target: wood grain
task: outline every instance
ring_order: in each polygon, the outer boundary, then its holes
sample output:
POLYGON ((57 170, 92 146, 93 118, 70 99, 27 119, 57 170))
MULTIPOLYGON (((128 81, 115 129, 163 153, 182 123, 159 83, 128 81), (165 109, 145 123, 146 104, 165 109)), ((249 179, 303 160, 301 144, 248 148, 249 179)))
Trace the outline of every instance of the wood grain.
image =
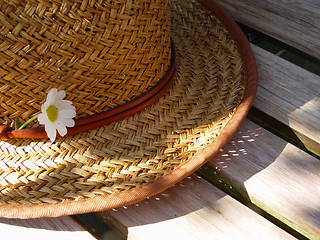
POLYGON ((35 240, 64 239, 90 240, 95 238, 70 217, 66 216, 67 217, 51 218, 25 219, 12 219, 0 218, 0 230, 1 234, 9 239, 31 239, 35 240))
POLYGON ((211 167, 214 181, 223 184, 227 184, 237 193, 242 197, 246 198, 269 213, 311 239, 320 239, 320 175, 320 161, 251 122, 246 120, 232 140, 220 153, 207 164, 211 167))
POLYGON ((285 0, 267 0, 263 1, 249 0, 240 0, 236 1, 230 0, 217 0, 218 3, 236 20, 252 28, 267 34, 309 54, 320 59, 320 46, 319 42, 320 36, 320 1, 316 0, 293 0, 289 1, 285 0))
POLYGON ((259 74, 259 85, 257 95, 254 104, 255 107, 279 120, 292 128, 308 149, 320 155, 320 77, 279 57, 272 54, 256 46, 251 45, 255 55, 257 62, 259 74))
POLYGON ((162 193, 134 205, 99 213, 100 217, 113 222, 118 221, 122 226, 117 227, 127 234, 127 239, 209 239, 293 239, 292 236, 282 230, 221 191, 211 184, 194 174, 168 190, 162 193))

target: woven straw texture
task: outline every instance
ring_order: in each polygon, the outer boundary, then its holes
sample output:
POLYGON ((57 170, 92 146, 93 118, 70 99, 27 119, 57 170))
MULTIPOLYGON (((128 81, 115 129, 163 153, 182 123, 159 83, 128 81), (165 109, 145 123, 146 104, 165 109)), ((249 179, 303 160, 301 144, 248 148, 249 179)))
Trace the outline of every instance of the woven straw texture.
POLYGON ((123 120, 79 135, 56 139, 55 144, 45 140, 37 141, 27 140, 11 140, 7 142, 1 142, 0 163, 0 204, 43 203, 58 203, 66 199, 75 200, 109 194, 130 189, 143 183, 150 182, 175 168, 187 160, 210 143, 220 134, 241 101, 246 84, 243 62, 240 56, 238 47, 222 24, 197 3, 192 0, 176 0, 170 2, 172 30, 171 36, 176 45, 178 61, 177 76, 171 89, 155 104, 141 112, 123 120))
POLYGON ((150 0, 146 1, 138 0, 70 0, 66 1, 58 0, 52 1, 32 0, 10 1, 0 1, 0 19, 3 24, 0 28, 0 92, 0 117, 6 125, 12 124, 12 120, 18 117, 21 124, 38 112, 51 88, 63 89, 68 92, 67 99, 72 101, 76 108, 78 117, 91 115, 123 103, 146 92, 148 88, 156 84, 164 75, 170 63, 170 20, 168 0, 150 0))

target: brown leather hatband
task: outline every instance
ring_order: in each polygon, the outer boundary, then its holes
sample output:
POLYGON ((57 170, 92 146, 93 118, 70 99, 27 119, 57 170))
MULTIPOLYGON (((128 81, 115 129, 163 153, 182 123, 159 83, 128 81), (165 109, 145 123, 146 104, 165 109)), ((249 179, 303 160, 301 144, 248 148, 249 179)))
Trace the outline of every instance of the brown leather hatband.
MULTIPOLYGON (((122 105, 94 115, 79 119, 75 120, 75 126, 68 129, 66 136, 74 135, 103 126, 130 116, 144 109, 152 104, 162 96, 169 88, 175 76, 177 63, 176 62, 176 57, 175 48, 172 42, 171 64, 168 71, 165 75, 158 83, 145 93, 138 97, 122 105)), ((5 125, 0 125, 0 140, 7 140, 13 138, 47 138, 47 135, 43 127, 27 129, 15 130, 5 125)), ((56 136, 59 136, 58 132, 56 136)))

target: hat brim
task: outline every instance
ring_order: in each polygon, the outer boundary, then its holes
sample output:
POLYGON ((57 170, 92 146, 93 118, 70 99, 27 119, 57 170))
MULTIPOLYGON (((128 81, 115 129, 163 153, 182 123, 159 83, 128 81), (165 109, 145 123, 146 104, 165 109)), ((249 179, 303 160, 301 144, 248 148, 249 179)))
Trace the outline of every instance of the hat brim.
MULTIPOLYGON (((230 90, 229 95, 237 95, 229 98, 240 98, 240 100, 233 100, 228 114, 224 113, 221 119, 226 119, 220 133, 206 133, 209 135, 215 135, 210 140, 206 140, 195 150, 191 150, 192 154, 188 157, 186 161, 174 165, 173 169, 164 170, 165 168, 165 162, 160 163, 164 165, 164 167, 156 174, 157 178, 142 182, 136 181, 138 184, 129 188, 109 194, 101 194, 101 191, 95 190, 88 194, 88 197, 70 198, 56 203, 46 200, 42 203, 31 203, 7 204, 0 206, 0 216, 7 217, 18 218, 56 217, 57 216, 79 214, 89 212, 101 211, 135 203, 160 192, 163 191, 194 172, 215 155, 231 138, 245 118, 254 100, 257 89, 258 76, 257 72, 255 59, 249 44, 241 30, 231 17, 217 4, 213 1, 198 0, 206 9, 195 3, 192 10, 194 12, 200 12, 207 15, 210 22, 213 18, 220 23, 224 31, 223 36, 230 46, 235 49, 241 60, 241 79, 244 88, 242 92, 230 90)), ((191 73, 192 76, 186 76, 187 68, 190 68, 190 62, 186 64, 183 60, 193 54, 192 58, 198 58, 197 53, 190 49, 188 54, 185 53, 185 49, 190 47, 187 40, 191 38, 197 38, 191 32, 185 31, 183 36, 175 36, 177 26, 185 27, 184 24, 197 24, 192 18, 195 16, 185 16, 185 20, 190 17, 190 22, 186 23, 178 22, 174 15, 179 11, 185 11, 186 3, 182 0, 177 1, 172 1, 172 17, 173 21, 172 30, 173 39, 178 53, 178 65, 180 64, 177 75, 178 80, 184 78, 189 79, 187 85, 191 85, 191 78, 200 80, 203 78, 209 78, 208 81, 213 81, 210 77, 195 73, 191 73), (181 37, 185 37, 186 41, 181 43, 181 37)), ((213 45, 208 45, 198 39, 193 39, 193 42, 197 41, 201 52, 208 52, 209 55, 213 47, 221 43, 213 43, 213 45)), ((162 104, 173 98, 175 88, 180 88, 179 83, 175 83, 173 87, 165 96, 162 104)), ((195 28, 204 33, 208 32, 208 25, 199 22, 198 25, 190 28, 195 28)), ((207 66, 217 64, 217 59, 207 60, 213 57, 209 56, 204 62, 203 58, 201 63, 207 66)), ((103 135, 103 131, 108 131, 108 128, 94 131, 88 134, 99 136, 103 135)), ((207 41, 217 41, 211 32, 207 37, 207 41)), ((71 137, 73 142, 80 141, 82 136, 71 137)), ((73 175, 76 173, 70 169, 70 181, 74 183, 73 175)), ((206 118, 202 124, 206 126, 211 124, 206 118)), ((181 99, 175 99, 184 96, 180 95, 174 97, 177 104, 181 99)), ((167 134, 172 133, 174 127, 167 123, 171 128, 167 134)), ((211 95, 219 95, 221 92, 212 92, 211 88, 211 95)), ((199 126, 199 121, 196 121, 197 128, 201 129, 205 127, 199 126)), ((224 75, 224 69, 222 67, 220 75, 224 75)), ((203 65, 191 67, 200 69, 203 65)), ((229 53, 232 60, 234 58, 233 53, 229 53)), ((232 82, 234 80, 229 77, 235 76, 232 74, 228 76, 232 82)), ((217 26, 211 23, 211 29, 217 26)), ((82 154, 86 155, 87 152, 83 149, 82 154)), ((93 174, 89 176, 83 177, 89 179, 93 174)), ((143 123, 141 123, 141 128, 144 128, 143 123)), ((168 108, 172 107, 168 102, 168 108)), ((153 141, 159 141, 159 137, 153 141)), ((76 155, 70 155, 70 159, 76 155)), ((91 189, 88 182, 88 189, 91 189)), ((45 175, 41 177, 45 180, 45 175)), ((162 119, 163 123, 167 120, 162 119)), ((186 130, 181 128, 179 131, 186 130)), ((129 128, 135 128, 130 125, 129 128)), ((124 128, 120 131, 126 131, 124 128)))

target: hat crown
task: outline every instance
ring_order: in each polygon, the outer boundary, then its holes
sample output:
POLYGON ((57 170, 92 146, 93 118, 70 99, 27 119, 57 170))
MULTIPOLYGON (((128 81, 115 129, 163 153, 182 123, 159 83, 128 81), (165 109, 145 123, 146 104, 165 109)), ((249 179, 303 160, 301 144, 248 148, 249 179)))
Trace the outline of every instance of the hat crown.
POLYGON ((92 115, 124 103, 140 95, 156 84, 164 75, 170 64, 170 16, 168 0, 107 0, 93 1, 73 0, 63 1, 17 0, 15 1, 1 1, 0 6, 1 23, 0 36, 0 116, 3 124, 10 124, 17 117, 24 121, 40 111, 41 105, 50 89, 55 88, 67 91, 66 99, 71 100, 76 108, 77 117, 92 115))

